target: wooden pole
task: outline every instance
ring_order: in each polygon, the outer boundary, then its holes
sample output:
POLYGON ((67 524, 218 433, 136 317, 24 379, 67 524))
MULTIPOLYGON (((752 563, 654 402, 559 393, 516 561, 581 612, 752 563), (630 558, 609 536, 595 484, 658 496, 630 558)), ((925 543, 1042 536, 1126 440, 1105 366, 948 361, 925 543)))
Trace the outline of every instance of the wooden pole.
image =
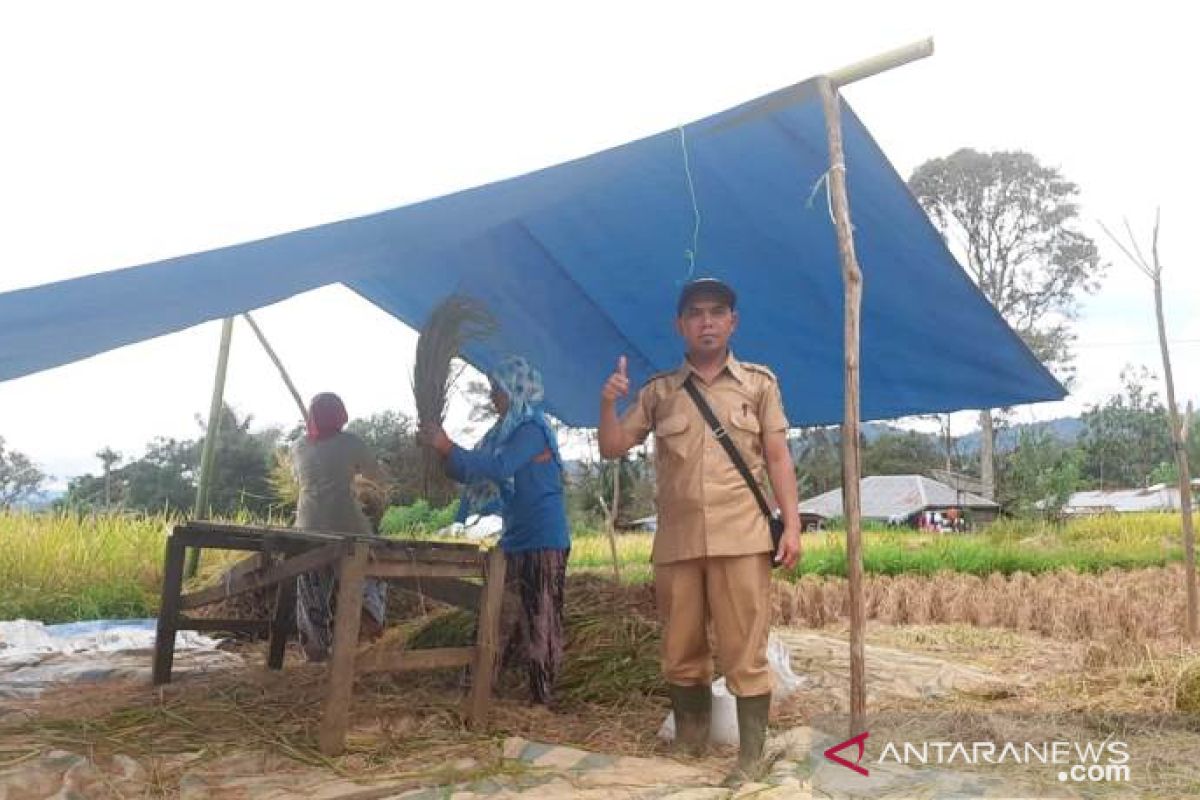
POLYGON ((824 109, 831 167, 828 175, 844 288, 844 418, 842 426, 842 474, 850 603, 850 691, 851 735, 861 730, 865 721, 865 654, 864 649, 865 608, 863 594, 863 572, 861 544, 859 363, 860 359, 860 315, 862 292, 862 275, 855 253, 846 184, 842 136, 840 99, 830 78, 820 78, 819 83, 824 109))
POLYGON ((152 679, 155 686, 170 682, 171 678, 176 634, 178 627, 181 593, 184 574, 184 547, 176 534, 172 534, 167 540, 164 564, 164 574, 159 613, 157 621, 152 679))
POLYGON ((466 701, 469 724, 477 730, 486 729, 488 712, 491 704, 492 688, 498 658, 502 655, 500 651, 500 628, 505 584, 506 560, 503 551, 497 546, 490 551, 486 562, 478 620, 477 638, 472 663, 471 691, 466 701))
POLYGON ((1130 244, 1128 248, 1101 222, 1101 228, 1139 270, 1149 277, 1153 283, 1157 328, 1167 393, 1170 436, 1176 462, 1182 521, 1182 533, 1185 561, 1185 587, 1187 599, 1185 627, 1185 638, 1192 643, 1197 636, 1198 596, 1190 468, 1186 447, 1187 428, 1191 413, 1190 402, 1187 417, 1181 417, 1175 397, 1173 373, 1165 324, 1162 291, 1162 265, 1159 259, 1158 244, 1160 214, 1157 210, 1152 237, 1151 260, 1146 259, 1126 221, 1130 244))
POLYGON ((1186 424, 1179 411, 1176 399, 1172 367, 1165 324, 1165 316, 1163 307, 1162 268, 1158 254, 1159 216, 1157 212, 1152 242, 1152 273, 1158 333, 1167 394, 1170 432, 1176 462, 1182 521, 1182 532, 1185 560, 1186 614, 1186 639, 1193 643, 1197 637, 1198 593, 1195 554, 1195 535, 1193 522, 1190 468, 1186 446, 1186 424))
POLYGON ((318 745, 321 752, 329 756, 340 755, 344 750, 346 733, 349 722, 357 644, 361 621, 364 580, 370 549, 369 544, 360 541, 353 544, 339 561, 335 617, 333 625, 332 655, 328 666, 328 682, 318 734, 318 745))
POLYGON ((991 409, 984 409, 980 412, 980 418, 979 422, 981 431, 980 456, 980 475, 982 487, 981 493, 987 500, 995 500, 995 441, 994 422, 991 409))
POLYGON ((833 72, 817 80, 822 100, 828 139, 830 166, 827 179, 842 271, 844 290, 844 416, 842 428, 842 475, 850 602, 850 734, 855 735, 865 728, 865 611, 863 584, 861 514, 860 411, 860 321, 863 277, 855 252, 848 196, 838 88, 933 54, 933 39, 926 40, 893 50, 833 72))
POLYGON ((613 496, 611 511, 609 515, 609 540, 615 581, 619 586, 621 579, 618 550, 616 539, 616 532, 621 496, 621 466, 624 458, 618 458, 613 463, 614 467, 613 496))
POLYGON ((247 312, 241 316, 248 324, 278 371, 282 379, 297 405, 303 420, 307 423, 307 408, 302 398, 278 356, 253 318, 247 312))
MULTIPOLYGON (((215 446, 219 431, 223 407, 223 398, 233 326, 233 317, 223 319, 217 365, 206 431, 203 445, 196 499, 193 511, 193 519, 200 519, 207 515, 214 462, 215 446)), ((199 549, 191 548, 188 553, 185 577, 193 577, 198 570, 200 553, 199 549)))

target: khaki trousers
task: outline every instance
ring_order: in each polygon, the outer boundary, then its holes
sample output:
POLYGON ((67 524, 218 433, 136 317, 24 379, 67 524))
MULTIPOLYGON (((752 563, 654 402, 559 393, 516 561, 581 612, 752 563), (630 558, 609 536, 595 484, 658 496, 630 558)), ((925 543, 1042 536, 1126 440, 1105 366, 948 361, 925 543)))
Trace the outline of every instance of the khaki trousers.
POLYGON ((770 554, 761 553, 753 555, 703 558, 655 565, 656 602, 662 625, 662 661, 664 676, 668 683, 684 686, 708 685, 712 682, 714 669, 708 634, 708 625, 711 620, 717 647, 717 654, 730 691, 734 696, 747 697, 768 694, 771 690, 766 650, 771 614, 769 590, 771 577, 770 554))

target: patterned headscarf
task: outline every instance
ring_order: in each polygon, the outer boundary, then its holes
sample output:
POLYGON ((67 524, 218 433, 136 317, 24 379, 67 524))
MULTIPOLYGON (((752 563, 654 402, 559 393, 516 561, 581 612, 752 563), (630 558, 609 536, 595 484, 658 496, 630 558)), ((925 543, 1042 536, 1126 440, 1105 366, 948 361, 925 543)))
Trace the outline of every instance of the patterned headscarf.
POLYGON ((312 441, 318 441, 332 436, 340 432, 348 421, 348 415, 342 400, 334 393, 320 393, 313 397, 310 405, 307 423, 307 438, 312 441))
MULTIPOLYGON (((561 469, 562 463, 555 435, 540 407, 545 395, 540 372, 525 359, 518 356, 508 356, 489 375, 494 385, 509 398, 508 412, 492 426, 473 450, 494 454, 499 453, 518 428, 524 424, 532 422, 544 430, 554 461, 561 469)), ((500 485, 486 479, 465 486, 461 499, 459 515, 460 521, 476 514, 503 513, 512 499, 514 488, 511 479, 500 485)))

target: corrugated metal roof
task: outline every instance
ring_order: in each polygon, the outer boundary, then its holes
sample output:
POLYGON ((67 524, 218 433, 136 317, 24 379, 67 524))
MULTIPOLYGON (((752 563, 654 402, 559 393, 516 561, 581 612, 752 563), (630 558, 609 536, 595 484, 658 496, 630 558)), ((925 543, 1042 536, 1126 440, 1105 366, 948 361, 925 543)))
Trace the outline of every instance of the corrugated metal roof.
MULTIPOLYGON (((866 476, 860 482, 862 517, 882 519, 907 516, 927 508, 940 508, 949 507, 999 509, 998 504, 980 496, 966 492, 959 492, 943 483, 921 475, 866 476)), ((839 488, 800 502, 800 513, 813 513, 828 518, 843 515, 842 492, 839 488)))
POLYGON ((1177 487, 1170 487, 1160 484, 1143 489, 1098 490, 1077 492, 1071 495, 1064 510, 1068 513, 1085 513, 1090 511, 1105 510, 1126 513, 1146 511, 1162 511, 1177 510, 1181 508, 1179 491, 1177 487))

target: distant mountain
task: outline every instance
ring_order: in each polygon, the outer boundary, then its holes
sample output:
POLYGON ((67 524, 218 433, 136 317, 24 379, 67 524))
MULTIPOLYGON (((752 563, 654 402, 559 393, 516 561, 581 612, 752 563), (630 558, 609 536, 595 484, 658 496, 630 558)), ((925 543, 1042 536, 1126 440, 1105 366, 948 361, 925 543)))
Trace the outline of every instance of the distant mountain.
MULTIPOLYGON (((1071 418, 1060 418, 1043 422, 1018 424, 997 432, 996 448, 998 451, 1014 449, 1017 445, 1022 431, 1041 429, 1047 430, 1053 438, 1065 444, 1072 444, 1078 441, 1086 428, 1081 418, 1073 417, 1071 418)), ((957 438, 960 453, 966 455, 978 453, 982 434, 978 431, 957 438)))
POLYGON ((861 425, 861 429, 863 436, 867 442, 874 442, 882 436, 889 433, 905 433, 904 429, 898 428, 887 423, 879 422, 866 422, 861 425))
MULTIPOLYGON (((1084 424, 1081 418, 1059 418, 1043 422, 1018 424, 997 432, 997 442, 996 446, 998 451, 1011 450, 1017 446, 1022 431, 1043 428, 1047 429, 1056 440, 1069 444, 1076 442, 1084 431, 1084 424)), ((889 434, 908 434, 914 431, 885 422, 867 422, 862 424, 862 433, 868 443, 874 443, 883 436, 889 434)), ((979 430, 970 433, 955 437, 958 451, 961 455, 968 456, 978 454, 981 437, 979 430)), ((943 445, 937 433, 915 432, 931 440, 940 452, 943 445)), ((836 428, 833 433, 832 441, 837 441, 836 428)))
POLYGON ((65 490, 57 489, 48 489, 40 492, 31 498, 15 505, 18 510, 39 511, 47 509, 56 501, 64 497, 66 494, 65 490))

